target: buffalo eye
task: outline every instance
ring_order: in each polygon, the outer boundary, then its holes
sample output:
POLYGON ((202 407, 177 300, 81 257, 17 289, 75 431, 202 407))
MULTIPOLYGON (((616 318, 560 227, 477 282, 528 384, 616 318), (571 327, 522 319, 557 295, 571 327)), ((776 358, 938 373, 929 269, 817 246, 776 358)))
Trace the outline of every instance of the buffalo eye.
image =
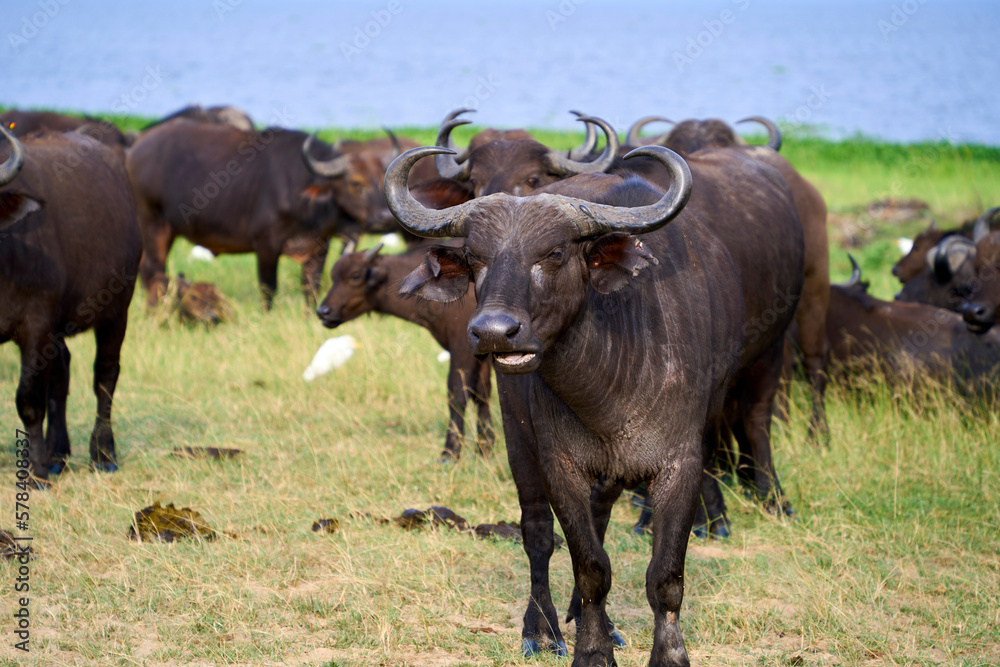
POLYGON ((363 276, 361 272, 357 272, 351 275, 351 280, 355 282, 357 282, 361 280, 363 276))
POLYGON ((537 188, 540 182, 539 178, 534 176, 527 179, 527 185, 533 188, 537 188))

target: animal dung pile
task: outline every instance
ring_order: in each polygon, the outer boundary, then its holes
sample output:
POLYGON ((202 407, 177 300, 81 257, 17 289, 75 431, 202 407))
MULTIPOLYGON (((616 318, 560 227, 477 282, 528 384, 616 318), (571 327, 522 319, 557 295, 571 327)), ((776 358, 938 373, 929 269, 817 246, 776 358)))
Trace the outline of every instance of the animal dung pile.
POLYGON ((329 519, 319 519, 312 524, 312 529, 314 532, 333 533, 337 532, 340 527, 340 521, 334 518, 329 519))
POLYGON ((356 348, 361 347, 350 334, 327 339, 317 351, 308 367, 304 371, 302 378, 309 383, 318 377, 344 365, 352 356, 356 348))
POLYGON ((0 557, 8 560, 12 560, 18 556, 27 553, 32 553, 32 548, 29 543, 27 547, 22 549, 19 545, 12 532, 4 529, 0 529, 0 557))
POLYGON ((214 541, 216 534, 198 512, 186 507, 178 509, 171 503, 165 507, 158 502, 135 513, 133 525, 129 527, 128 538, 140 542, 174 542, 184 538, 193 537, 214 541))
POLYGON ((209 459, 218 460, 234 458, 243 452, 242 450, 233 448, 201 447, 197 447, 185 446, 172 449, 172 455, 179 458, 196 459, 209 459))
MULTIPOLYGON (((443 527, 465 533, 481 539, 507 540, 521 543, 523 539, 519 523, 502 521, 495 524, 487 523, 472 525, 463 517, 446 507, 433 506, 425 510, 407 509, 391 520, 374 516, 368 513, 350 514, 351 518, 371 520, 380 525, 393 523, 406 530, 418 530, 428 526, 433 527, 443 527)), ((565 540, 556 533, 554 539, 556 548, 561 547, 565 540)), ((314 524, 313 530, 318 530, 314 524)))

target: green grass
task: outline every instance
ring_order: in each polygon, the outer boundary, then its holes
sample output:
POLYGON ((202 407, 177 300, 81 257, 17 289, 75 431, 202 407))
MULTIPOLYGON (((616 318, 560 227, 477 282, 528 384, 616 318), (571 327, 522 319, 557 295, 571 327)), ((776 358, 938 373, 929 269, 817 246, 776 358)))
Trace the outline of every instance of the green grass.
MULTIPOLYGON (((170 271, 213 282, 233 301, 236 320, 213 329, 160 323, 134 298, 114 416, 122 471, 110 476, 87 472, 87 444, 95 407, 91 386, 94 343, 89 332, 71 340, 72 382, 68 417, 74 450, 70 469, 50 491, 31 494, 31 529, 37 554, 31 571, 32 654, 25 656, 11 649, 10 620, 5 622, 0 662, 31 665, 262 664, 353 665, 567 665, 566 660, 519 658, 520 624, 528 592, 527 560, 519 545, 479 540, 445 530, 410 532, 349 515, 365 512, 391 518, 407 508, 448 506, 474 523, 517 520, 520 512, 502 444, 487 458, 469 454, 447 468, 435 463, 446 431, 445 366, 435 361, 439 348, 423 329, 395 319, 368 316, 330 332, 303 306, 297 265, 283 258, 274 311, 260 312, 252 256, 226 256, 210 264, 188 260, 189 243, 181 241, 170 257, 170 271), (137 544, 125 538, 133 513, 155 501, 196 508, 215 530, 236 534, 210 542, 137 544), (350 333, 363 345, 343 368, 305 384, 300 375, 325 338, 350 333), (184 446, 238 447, 244 455, 221 463, 176 459, 170 450, 184 446), (342 528, 331 536, 311 532, 314 519, 338 517, 342 528)), ((798 513, 793 521, 771 518, 737 493, 726 492, 735 535, 726 542, 691 540, 682 625, 692 661, 702 665, 996 665, 1000 658, 1000 412, 970 405, 944 389, 917 389, 871 381, 854 390, 833 384, 827 400, 832 444, 823 450, 806 441, 806 389, 793 384, 791 421, 775 425, 774 450, 783 485, 798 513)), ((608 610, 631 644, 617 655, 620 665, 645 665, 653 637, 643 581, 651 543, 629 533, 637 513, 624 501, 615 508, 606 539, 615 577, 608 610)), ((845 184, 836 201, 846 209, 866 200, 864 173, 890 180, 868 164, 875 158, 900 171, 921 148, 873 146, 853 154, 844 146, 810 140, 786 144, 792 161, 845 184)), ((15 345, 0 348, 0 421, 12 439, 20 424, 13 403, 19 359, 15 345)), ((904 227, 888 226, 857 252, 869 278, 882 280, 898 254, 888 241, 904 227)), ((11 447, 0 450, 0 527, 12 528, 14 463, 11 447)), ((558 608, 565 608, 572 585, 569 555, 563 548, 552 559, 552 586, 558 608)), ((982 174, 997 169, 994 149, 969 148, 944 159, 982 174)), ((957 177, 941 185, 941 199, 976 206, 967 182, 957 177)), ((0 597, 0 617, 10 619, 16 599, 9 583, 0 597)), ((850 273, 842 249, 832 248, 835 280, 850 273)), ((10 583, 14 565, 0 563, 10 583)), ((983 193, 984 202, 997 202, 997 192, 983 193)))

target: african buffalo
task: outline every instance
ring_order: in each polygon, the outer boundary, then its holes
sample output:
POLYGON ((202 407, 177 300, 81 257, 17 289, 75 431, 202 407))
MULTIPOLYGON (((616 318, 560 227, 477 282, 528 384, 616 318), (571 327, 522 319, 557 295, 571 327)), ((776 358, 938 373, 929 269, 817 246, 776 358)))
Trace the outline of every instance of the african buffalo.
MULTIPOLYGON (((988 258, 984 263, 979 262, 977 244, 990 233, 990 222, 1000 207, 985 212, 972 223, 958 230, 945 233, 937 244, 924 252, 925 266, 922 272, 905 283, 895 298, 897 301, 923 303, 963 313, 975 289, 981 286, 978 267, 990 265, 988 258)), ((910 252, 902 262, 914 254, 910 252)))
POLYGON ((248 114, 239 108, 231 106, 223 106, 203 107, 199 104, 190 105, 172 113, 159 120, 144 127, 141 131, 146 131, 156 126, 177 118, 184 118, 195 121, 217 124, 228 125, 242 131, 251 132, 254 128, 253 123, 248 114))
MULTIPOLYGON (((943 239, 956 235, 963 236, 971 240, 973 236, 973 231, 978 219, 964 223, 960 228, 948 230, 940 230, 935 222, 917 236, 907 254, 892 267, 892 274, 904 284, 908 283, 924 273, 929 265, 933 270, 933 261, 928 261, 928 255, 932 249, 938 246, 943 239)), ((996 216, 987 222, 993 230, 1000 231, 1000 216, 996 216)))
POLYGON ((852 257, 854 269, 851 279, 845 285, 832 285, 830 305, 827 318, 827 331, 831 344, 831 364, 839 374, 850 375, 878 370, 887 378, 905 378, 911 381, 930 378, 942 383, 951 384, 975 393, 995 392, 1000 376, 1000 331, 978 336, 968 330, 961 316, 949 310, 921 303, 881 301, 867 293, 867 283, 862 282, 860 270, 852 257))
POLYGON ((976 278, 973 282, 962 309, 962 314, 970 330, 975 333, 984 333, 996 324, 998 307, 1000 309, 1000 231, 990 232, 986 222, 1000 211, 999 207, 986 212, 979 220, 974 235, 977 251, 975 259, 976 278))
MULTIPOLYGON (((770 165, 779 171, 791 190, 803 230, 805 245, 804 284, 795 317, 799 328, 807 375, 813 391, 810 434, 828 437, 824 403, 826 379, 825 370, 829 348, 825 335, 825 320, 830 291, 828 237, 826 224, 827 214, 826 204, 817 188, 799 174, 789 161, 777 153, 782 143, 780 131, 774 123, 763 117, 750 117, 738 122, 759 122, 767 128, 769 138, 766 146, 748 146, 730 126, 721 120, 686 120, 676 124, 670 132, 651 141, 656 144, 665 146, 684 156, 693 155, 706 148, 736 147, 750 157, 770 165)), ((643 125, 654 120, 673 122, 659 117, 648 117, 637 122, 629 131, 628 144, 638 142, 638 133, 643 125)), ((648 163, 651 178, 655 181, 665 176, 664 170, 657 165, 648 163)), ((622 164, 618 169, 629 170, 637 167, 622 164)))
MULTIPOLYGON (((600 126, 607 136, 608 144, 600 157, 592 161, 577 161, 536 141, 521 129, 490 134, 485 131, 475 136, 466 160, 460 164, 450 153, 436 156, 435 163, 441 176, 469 184, 476 198, 500 192, 520 196, 524 196, 541 187, 575 174, 604 172, 610 168, 615 160, 618 147, 617 135, 605 121, 590 117, 580 117, 579 121, 600 126)), ((439 132, 437 145, 449 147, 451 129, 471 121, 454 118, 443 124, 439 132)))
MULTIPOLYGON (((768 382, 742 373, 778 350, 802 283, 802 232, 788 187, 775 169, 726 149, 693 156, 690 171, 682 158, 659 146, 635 151, 662 162, 671 175, 664 193, 639 178, 594 173, 554 183, 526 198, 496 193, 441 212, 427 209, 410 197, 406 187, 407 172, 416 160, 448 150, 432 147, 407 151, 388 168, 385 188, 388 203, 403 226, 424 237, 466 237, 465 248, 437 247, 403 283, 400 292, 446 302, 463 297, 473 283, 478 304, 467 329, 474 354, 490 358, 496 370, 509 459, 522 509, 521 525, 531 570, 531 595, 522 632, 524 653, 534 654, 543 646, 563 655, 566 651, 548 584, 548 563, 553 551, 553 509, 565 531, 580 600, 574 665, 614 664, 610 622, 604 609, 612 572, 602 543, 612 506, 624 487, 648 481, 653 511, 653 556, 647 572, 647 596, 655 618, 650 665, 689 665, 679 626, 685 552, 707 461, 715 452, 725 404, 742 385, 768 382), (717 231, 739 227, 746 241, 735 257, 717 231), (775 315, 759 328, 743 333, 747 313, 775 315)), ((760 416, 757 402, 746 411, 750 424, 760 416)))
POLYGON ((467 324, 475 306, 475 297, 471 290, 465 298, 444 305, 420 298, 404 298, 399 295, 398 288, 403 279, 423 262, 426 248, 418 247, 399 255, 381 255, 380 246, 363 252, 345 251, 331 270, 332 286, 315 313, 325 326, 331 329, 371 311, 395 316, 426 328, 440 345, 451 354, 447 383, 450 424, 441 456, 441 461, 453 461, 459 459, 465 427, 464 413, 469 398, 476 405, 478 416, 478 444, 480 453, 486 453, 491 449, 495 439, 491 421, 489 404, 490 386, 490 367, 488 361, 474 357, 468 343, 467 324))
POLYGON ((192 282, 186 279, 184 273, 179 273, 173 280, 164 274, 157 274, 152 280, 151 291, 155 291, 157 298, 170 315, 176 313, 179 320, 186 323, 197 323, 213 326, 232 319, 232 309, 227 300, 214 284, 206 282, 192 282))
POLYGON ((113 124, 107 121, 87 116, 77 116, 45 111, 25 111, 12 109, 0 114, 0 125, 8 129, 15 137, 22 138, 31 133, 42 130, 61 132, 70 130, 82 133, 114 149, 120 158, 124 158, 124 149, 129 143, 124 134, 113 124))
POLYGON ((16 398, 17 411, 26 432, 30 475, 41 481, 62 470, 71 452, 66 423, 66 400, 69 389, 70 353, 64 339, 93 328, 97 342, 93 388, 97 401, 97 416, 90 443, 91 467, 106 471, 117 470, 115 444, 111 421, 112 401, 119 374, 120 349, 126 332, 128 307, 133 293, 141 250, 141 241, 132 194, 124 166, 111 149, 92 139, 76 133, 41 132, 24 139, 23 145, 0 125, 10 150, 0 149, 0 301, 0 343, 13 340, 21 351, 21 373, 16 398), (56 168, 70 155, 80 156, 80 165, 66 174, 56 168), (43 439, 43 420, 48 416, 47 431, 43 439))
POLYGON ((308 302, 315 300, 330 240, 335 233, 355 239, 364 228, 389 231, 395 223, 381 195, 382 161, 370 153, 335 155, 330 147, 299 131, 277 128, 248 132, 226 125, 197 122, 181 118, 157 126, 139 136, 128 155, 127 165, 135 190, 144 247, 141 275, 145 287, 153 276, 164 271, 166 259, 175 237, 182 236, 218 254, 252 252, 257 256, 257 270, 265 307, 269 309, 277 284, 278 257, 284 253, 303 264, 302 284, 308 302))

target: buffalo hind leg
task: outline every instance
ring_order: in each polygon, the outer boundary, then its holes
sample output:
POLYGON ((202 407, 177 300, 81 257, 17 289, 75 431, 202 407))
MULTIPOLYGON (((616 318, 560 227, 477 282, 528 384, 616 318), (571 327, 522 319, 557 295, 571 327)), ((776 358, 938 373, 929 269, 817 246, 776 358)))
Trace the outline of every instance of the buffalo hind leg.
POLYGON ((91 465, 93 469, 106 472, 114 472, 118 470, 114 436, 112 428, 112 410, 113 398, 120 371, 120 352, 127 328, 127 300, 118 318, 101 321, 95 328, 97 350, 94 365, 94 381, 93 388, 97 401, 97 415, 90 442, 91 465))
POLYGON ((60 356, 57 349, 46 355, 49 347, 55 347, 51 342, 47 346, 40 336, 32 336, 20 345, 21 359, 21 373, 16 395, 16 409, 24 427, 28 440, 28 471, 37 486, 46 486, 49 473, 50 462, 48 445, 43 436, 43 425, 45 416, 50 375, 52 371, 52 361, 60 356))
POLYGON ((703 463, 698 456, 690 456, 677 462, 670 474, 660 474, 649 483, 649 491, 653 506, 653 545, 651 561, 647 569, 646 584, 647 598, 654 614, 654 630, 653 645, 649 665, 659 667, 667 666, 676 667, 690 665, 679 624, 679 617, 684 588, 683 578, 686 550, 698 496, 703 463))
POLYGON ((784 497, 774 466, 770 441, 770 429, 774 400, 780 380, 783 345, 780 340, 775 346, 755 362, 738 387, 737 399, 739 407, 739 415, 733 427, 733 432, 739 444, 741 465, 740 472, 752 474, 753 483, 752 490, 757 499, 770 511, 781 511, 789 515, 793 514, 792 508, 784 497))
POLYGON ((51 362, 47 402, 47 414, 46 443, 50 458, 49 475, 57 475, 62 472, 70 455, 70 444, 66 419, 66 406, 69 389, 71 356, 64 339, 57 340, 58 354, 51 362))
POLYGON ((558 615, 552 601, 549 580, 549 563, 554 550, 554 526, 553 517, 542 479, 530 413, 526 400, 526 376, 498 376, 497 385, 502 412, 508 460, 516 487, 521 511, 521 526, 524 549, 529 561, 530 575, 530 598, 523 618, 522 637, 522 650, 526 658, 546 650, 560 656, 568 656, 568 651, 560 629, 558 615))
POLYGON ((826 317, 829 301, 828 268, 826 283, 807 274, 803 293, 794 316, 798 327, 803 360, 812 395, 812 410, 809 428, 809 438, 818 444, 829 444, 829 428, 825 413, 825 391, 827 383, 826 369, 829 355, 829 344, 826 333, 826 317))

